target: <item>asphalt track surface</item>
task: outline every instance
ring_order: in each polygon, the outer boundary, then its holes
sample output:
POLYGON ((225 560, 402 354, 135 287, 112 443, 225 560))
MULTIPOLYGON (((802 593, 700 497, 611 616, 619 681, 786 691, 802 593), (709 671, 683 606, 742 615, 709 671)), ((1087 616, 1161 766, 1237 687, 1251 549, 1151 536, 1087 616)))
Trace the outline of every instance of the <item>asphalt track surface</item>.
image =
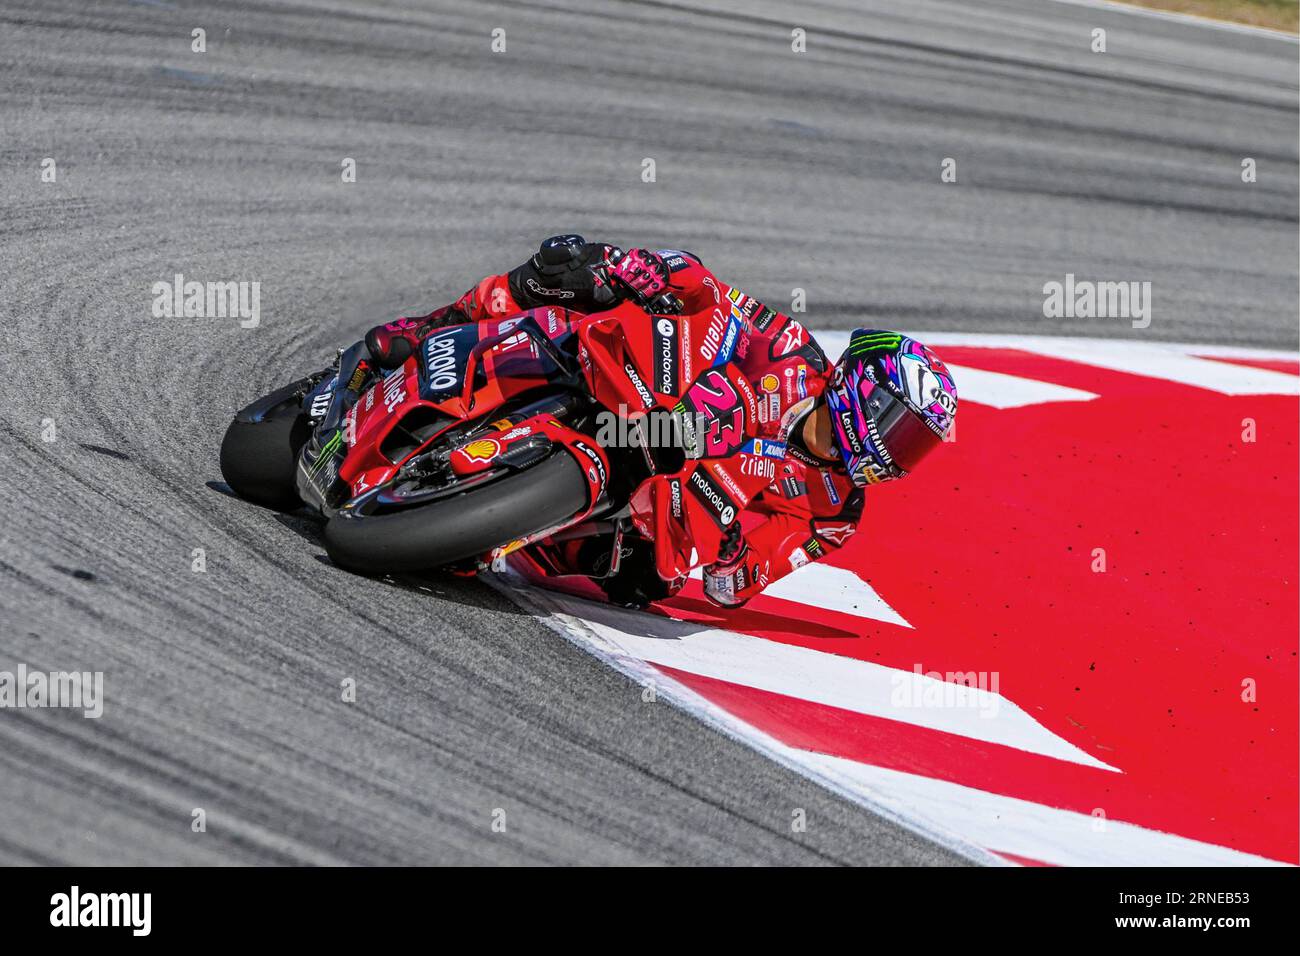
POLYGON ((374 321, 445 302, 481 274, 513 266, 546 234, 562 231, 696 251, 721 275, 776 305, 807 289, 809 325, 1116 335, 1295 348, 1297 344, 1297 47, 1281 40, 1057 3, 809 3, 790 18, 778 2, 716 3, 200 3, 4 0, 0 7, 0 311, 6 344, 0 383, 0 668, 105 671, 104 718, 47 710, 0 711, 0 863, 951 863, 961 858, 829 794, 665 705, 643 703, 640 690, 476 580, 397 584, 347 577, 326 562, 311 522, 258 509, 220 493, 217 447, 232 410, 288 378, 315 368, 374 321), (1139 333, 1120 320, 1048 321, 1041 314, 1043 283, 1065 275, 1153 281, 1153 325, 1139 333), (261 281, 261 323, 152 317, 152 284, 180 272, 191 278, 261 281), (1106 55, 1087 49, 1094 26, 1109 30, 1106 55), (943 158, 957 159, 958 182, 939 183, 943 158), (1244 156, 1258 161, 1259 182, 1240 182, 1244 156), (190 52, 192 28, 207 29, 208 52, 190 52), (807 53, 789 49, 794 26, 808 30, 807 53), (342 158, 357 160, 357 183, 341 183, 342 158), (40 182, 42 158, 57 160, 57 182, 40 182), (491 30, 506 29, 507 52, 490 52, 491 30), (355 678, 357 702, 340 701, 340 681, 355 678), (193 809, 207 811, 207 833, 190 832, 193 809), (807 832, 790 832, 795 807, 807 810, 807 832), (643 158, 656 159, 656 183, 641 181, 643 158), (194 548, 204 548, 207 572, 191 571, 194 548))

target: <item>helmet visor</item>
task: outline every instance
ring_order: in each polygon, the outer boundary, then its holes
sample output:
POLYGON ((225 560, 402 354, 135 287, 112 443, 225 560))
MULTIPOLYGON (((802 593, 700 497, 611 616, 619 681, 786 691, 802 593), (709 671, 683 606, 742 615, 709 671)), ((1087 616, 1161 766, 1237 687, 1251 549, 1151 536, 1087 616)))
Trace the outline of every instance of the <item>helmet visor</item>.
POLYGON ((912 471, 919 462, 943 441, 920 416, 901 400, 881 386, 876 386, 870 393, 866 405, 869 414, 868 427, 877 446, 883 448, 897 466, 906 472, 912 471))

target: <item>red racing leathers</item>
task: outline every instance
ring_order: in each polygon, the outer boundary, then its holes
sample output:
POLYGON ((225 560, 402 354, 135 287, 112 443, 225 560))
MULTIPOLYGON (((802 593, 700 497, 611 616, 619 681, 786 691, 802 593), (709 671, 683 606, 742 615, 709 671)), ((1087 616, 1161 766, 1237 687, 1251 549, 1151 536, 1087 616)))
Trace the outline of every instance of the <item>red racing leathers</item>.
MULTIPOLYGON (((706 596, 722 606, 738 606, 793 570, 843 546, 856 529, 862 509, 863 491, 853 485, 839 462, 820 460, 807 450, 799 435, 805 418, 820 397, 830 376, 830 362, 810 334, 797 320, 765 306, 721 282, 693 255, 675 250, 657 250, 667 269, 667 289, 683 303, 685 313, 711 310, 731 297, 746 318, 733 358, 759 398, 759 437, 787 443, 785 459, 772 462, 771 484, 750 505, 738 521, 720 561, 703 569, 706 596)), ((402 319, 381 328, 409 337, 430 326, 503 317, 548 301, 544 287, 539 295, 535 283, 524 288, 517 271, 486 277, 452 304, 423 317, 402 319)), ((581 311, 586 304, 581 293, 571 298, 558 293, 553 303, 581 311)), ((614 247, 599 246, 597 261, 621 255, 614 247)), ((682 582, 674 582, 670 590, 677 590, 682 582)))
POLYGON ((863 491, 855 487, 837 461, 822 461, 807 450, 799 435, 803 422, 823 392, 830 377, 830 362, 807 330, 796 319, 771 309, 721 282, 695 258, 681 253, 676 268, 671 250, 662 252, 670 266, 669 287, 690 312, 710 309, 731 297, 747 320, 733 359, 752 385, 759 400, 759 437, 786 443, 786 458, 774 464, 771 484, 751 502, 740 522, 743 529, 722 562, 704 568, 704 590, 710 599, 725 606, 738 606, 793 570, 842 546, 856 529, 862 511, 863 491))

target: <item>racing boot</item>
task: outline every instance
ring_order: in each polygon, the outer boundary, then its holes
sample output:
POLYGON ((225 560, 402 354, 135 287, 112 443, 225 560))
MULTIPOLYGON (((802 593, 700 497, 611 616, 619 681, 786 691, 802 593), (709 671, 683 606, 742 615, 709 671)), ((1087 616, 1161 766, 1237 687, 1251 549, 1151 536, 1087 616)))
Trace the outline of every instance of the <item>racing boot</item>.
POLYGON ((453 304, 441 308, 425 316, 416 318, 404 317, 370 329, 365 336, 366 345, 373 361, 381 369, 390 370, 401 366, 415 351, 420 341, 436 328, 468 322, 468 317, 453 304))

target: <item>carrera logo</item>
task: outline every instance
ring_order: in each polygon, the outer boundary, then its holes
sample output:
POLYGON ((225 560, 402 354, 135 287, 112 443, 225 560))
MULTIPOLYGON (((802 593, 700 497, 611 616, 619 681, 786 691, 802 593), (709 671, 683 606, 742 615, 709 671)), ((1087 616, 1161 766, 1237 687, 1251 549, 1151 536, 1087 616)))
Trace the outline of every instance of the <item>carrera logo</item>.
POLYGON ((655 377, 656 381, 655 390, 662 394, 677 395, 679 388, 679 361, 676 323, 667 318, 659 318, 655 324, 656 356, 655 377))
POLYGON ((736 516, 736 508, 724 491, 708 478, 703 471, 698 469, 691 474, 689 481, 689 489, 706 508, 715 522, 721 528, 725 528, 733 522, 736 516))
POLYGON ((655 401, 634 367, 630 362, 626 362, 624 369, 625 373, 631 381, 639 396, 644 408, 649 409, 655 407, 655 401))
POLYGON ((673 518, 680 520, 682 517, 682 502, 681 483, 677 478, 669 479, 668 483, 670 498, 670 511, 673 518))

